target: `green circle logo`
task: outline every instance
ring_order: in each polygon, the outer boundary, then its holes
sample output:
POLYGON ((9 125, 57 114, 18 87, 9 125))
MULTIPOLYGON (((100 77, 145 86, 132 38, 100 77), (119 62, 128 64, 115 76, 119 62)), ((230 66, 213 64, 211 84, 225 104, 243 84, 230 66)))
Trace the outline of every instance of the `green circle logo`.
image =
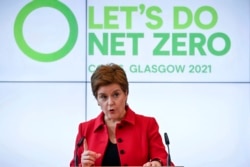
POLYGON ((21 9, 16 18, 14 26, 14 34, 17 44, 22 51, 23 52, 29 57, 35 60, 43 62, 50 62, 58 60, 62 58, 67 55, 74 46, 76 42, 78 33, 78 28, 76 19, 74 15, 70 9, 65 5, 57 0, 33 0, 33 1, 29 3, 21 9), (51 53, 41 53, 36 51, 30 47, 27 43, 24 38, 23 31, 23 25, 25 20, 30 13, 35 10, 44 7, 50 7, 55 9, 61 12, 66 18, 68 22, 70 31, 69 36, 66 42, 63 46, 63 47, 56 51, 51 53))

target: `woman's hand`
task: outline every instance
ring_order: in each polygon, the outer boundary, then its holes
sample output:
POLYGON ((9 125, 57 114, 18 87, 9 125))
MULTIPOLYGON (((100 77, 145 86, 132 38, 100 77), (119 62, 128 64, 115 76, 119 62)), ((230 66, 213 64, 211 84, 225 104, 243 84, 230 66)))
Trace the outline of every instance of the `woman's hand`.
POLYGON ((151 161, 146 163, 142 166, 144 167, 153 166, 153 167, 157 167, 162 166, 160 162, 158 161, 151 161))
POLYGON ((88 147, 86 139, 85 139, 83 143, 84 150, 81 156, 81 163, 82 167, 86 167, 93 166, 95 163, 96 159, 100 157, 101 155, 102 154, 98 153, 88 150, 88 147))

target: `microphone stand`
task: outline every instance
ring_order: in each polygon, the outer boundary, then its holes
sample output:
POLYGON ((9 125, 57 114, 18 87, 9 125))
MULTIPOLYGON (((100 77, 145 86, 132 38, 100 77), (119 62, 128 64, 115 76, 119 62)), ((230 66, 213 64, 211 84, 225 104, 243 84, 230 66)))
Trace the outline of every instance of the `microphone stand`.
POLYGON ((168 151, 167 164, 167 166, 170 166, 171 164, 171 160, 170 151, 170 147, 169 146, 170 142, 167 134, 165 131, 164 135, 165 143, 167 147, 168 151))
POLYGON ((78 165, 78 155, 77 157, 78 148, 82 145, 84 138, 83 136, 78 142, 75 147, 75 151, 74 160, 75 167, 79 166, 78 165))

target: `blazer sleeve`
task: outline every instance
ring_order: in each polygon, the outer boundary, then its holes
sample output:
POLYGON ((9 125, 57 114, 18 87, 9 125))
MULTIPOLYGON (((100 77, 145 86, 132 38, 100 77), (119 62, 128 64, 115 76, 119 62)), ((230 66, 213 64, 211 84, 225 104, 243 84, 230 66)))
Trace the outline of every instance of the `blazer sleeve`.
MULTIPOLYGON (((149 146, 150 150, 150 159, 153 160, 157 160, 164 166, 168 165, 167 164, 167 160, 168 154, 167 152, 161 136, 159 130, 159 126, 155 118, 151 118, 149 122, 148 131, 149 146)), ((174 166, 173 162, 171 166, 174 166)))

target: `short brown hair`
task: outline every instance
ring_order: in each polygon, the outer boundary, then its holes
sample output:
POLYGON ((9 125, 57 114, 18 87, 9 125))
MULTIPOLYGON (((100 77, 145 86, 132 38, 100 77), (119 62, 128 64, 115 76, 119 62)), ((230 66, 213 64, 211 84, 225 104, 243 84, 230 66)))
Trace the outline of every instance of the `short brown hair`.
POLYGON ((100 87, 100 86, 104 86, 115 83, 119 85, 125 94, 126 91, 127 93, 129 92, 128 83, 127 77, 125 72, 123 68, 120 66, 116 64, 112 63, 109 64, 103 65, 98 66, 94 72, 91 77, 91 82, 92 92, 96 99, 97 97, 97 92, 100 87))

